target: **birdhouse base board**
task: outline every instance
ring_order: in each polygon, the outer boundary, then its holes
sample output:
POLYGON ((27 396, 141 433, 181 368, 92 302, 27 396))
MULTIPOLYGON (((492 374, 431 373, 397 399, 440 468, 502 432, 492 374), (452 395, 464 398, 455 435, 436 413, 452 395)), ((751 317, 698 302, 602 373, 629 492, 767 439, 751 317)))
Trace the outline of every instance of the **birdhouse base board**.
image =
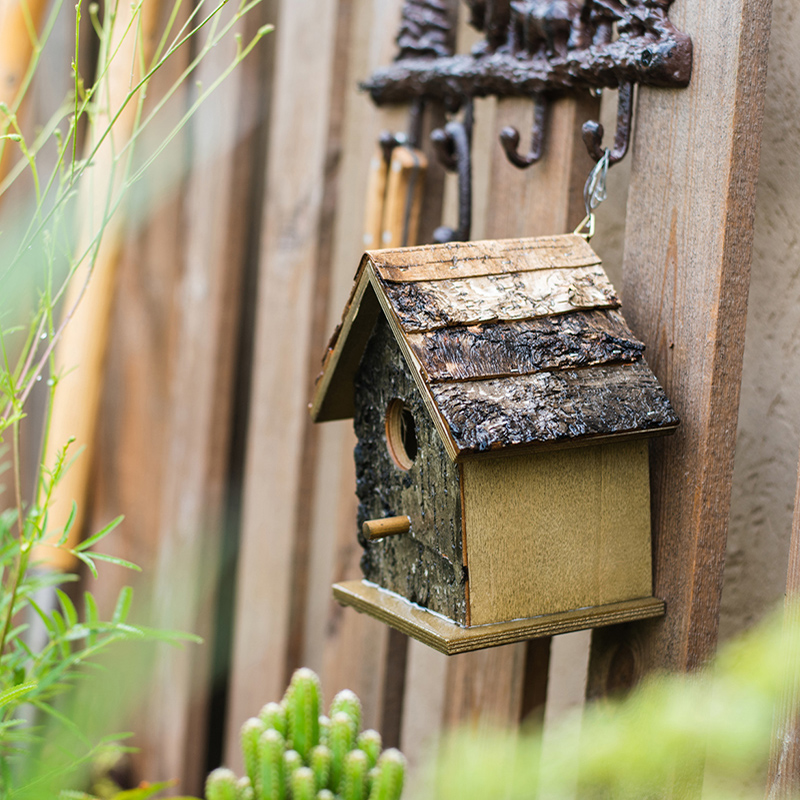
POLYGON ((468 627, 462 626, 411 602, 399 595, 363 580, 339 583, 333 586, 334 597, 341 605, 348 605, 381 621, 447 655, 504 645, 539 637, 662 616, 665 612, 665 601, 650 597, 499 623, 468 627))

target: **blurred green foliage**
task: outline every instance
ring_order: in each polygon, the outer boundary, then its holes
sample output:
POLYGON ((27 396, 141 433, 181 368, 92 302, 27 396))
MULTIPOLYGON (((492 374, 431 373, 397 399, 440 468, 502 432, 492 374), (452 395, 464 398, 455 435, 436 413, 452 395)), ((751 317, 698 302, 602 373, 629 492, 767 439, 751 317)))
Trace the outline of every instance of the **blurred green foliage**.
POLYGON ((604 798, 640 800, 665 796, 665 786, 678 795, 699 796, 701 784, 703 800, 763 799, 771 747, 775 737, 774 720, 779 703, 798 687, 800 656, 798 631, 783 625, 783 614, 776 614, 751 632, 724 646, 712 664, 692 675, 662 674, 650 676, 625 698, 605 699, 588 704, 582 712, 569 716, 543 735, 541 729, 518 734, 500 730, 462 731, 446 739, 418 794, 438 800, 493 800, 604 798))

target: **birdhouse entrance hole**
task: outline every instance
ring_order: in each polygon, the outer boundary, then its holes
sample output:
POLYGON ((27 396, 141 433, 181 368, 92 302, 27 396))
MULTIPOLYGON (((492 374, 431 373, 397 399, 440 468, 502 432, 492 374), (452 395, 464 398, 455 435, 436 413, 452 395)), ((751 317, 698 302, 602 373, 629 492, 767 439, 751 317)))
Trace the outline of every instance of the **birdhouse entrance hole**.
POLYGON ((411 411, 401 399, 393 399, 388 406, 386 416, 386 438, 389 452, 395 464, 402 470, 410 469, 417 455, 418 446, 415 421, 411 411))

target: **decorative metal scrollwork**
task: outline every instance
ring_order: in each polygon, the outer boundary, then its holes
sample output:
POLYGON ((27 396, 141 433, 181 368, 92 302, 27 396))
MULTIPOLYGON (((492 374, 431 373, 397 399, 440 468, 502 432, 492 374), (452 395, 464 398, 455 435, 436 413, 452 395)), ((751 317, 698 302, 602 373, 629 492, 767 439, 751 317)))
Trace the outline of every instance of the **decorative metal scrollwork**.
MULTIPOLYGON (((541 159, 544 144, 548 102, 570 91, 620 88, 617 127, 609 163, 616 163, 626 154, 631 126, 634 83, 660 87, 686 87, 692 71, 692 39, 676 29, 667 15, 673 0, 463 0, 469 8, 471 24, 485 36, 469 55, 454 53, 453 0, 405 0, 398 39, 399 53, 394 63, 375 72, 363 85, 377 105, 415 102, 417 110, 434 101, 453 113, 472 104, 473 98, 486 96, 531 98, 535 105, 529 152, 519 152, 520 133, 512 128, 503 129, 500 140, 510 162, 523 169, 541 159)), ((603 156, 602 125, 591 120, 584 125, 583 136, 592 157, 597 161, 603 156)), ((445 148, 447 128, 437 134, 445 166, 452 168, 453 150, 445 148)), ((470 171, 462 166, 457 169, 462 176, 470 171)))

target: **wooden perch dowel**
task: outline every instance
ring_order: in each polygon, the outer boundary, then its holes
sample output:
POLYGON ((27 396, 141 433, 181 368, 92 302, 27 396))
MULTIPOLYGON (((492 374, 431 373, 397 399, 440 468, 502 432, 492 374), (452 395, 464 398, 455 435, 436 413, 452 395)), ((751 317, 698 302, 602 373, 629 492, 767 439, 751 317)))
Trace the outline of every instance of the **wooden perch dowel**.
POLYGON ((410 531, 410 519, 406 516, 395 516, 386 518, 366 521, 363 523, 362 530, 365 537, 370 541, 374 541, 388 536, 405 534, 410 531))

